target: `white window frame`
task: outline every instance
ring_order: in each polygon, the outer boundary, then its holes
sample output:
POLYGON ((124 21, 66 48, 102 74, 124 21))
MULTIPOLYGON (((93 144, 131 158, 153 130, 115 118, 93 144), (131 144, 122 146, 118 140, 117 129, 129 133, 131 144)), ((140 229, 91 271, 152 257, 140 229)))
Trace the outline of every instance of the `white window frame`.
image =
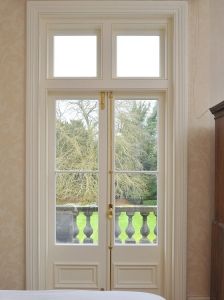
MULTIPOLYGON (((46 116, 40 116, 44 103, 38 100, 46 95, 40 95, 39 88, 40 81, 39 66, 40 61, 39 52, 40 43, 39 34, 41 21, 47 15, 70 13, 83 13, 91 15, 98 13, 113 14, 121 13, 125 14, 157 16, 167 16, 172 19, 173 31, 173 54, 172 60, 173 78, 173 91, 169 89, 167 97, 172 103, 167 108, 168 114, 173 116, 168 121, 172 130, 170 136, 166 136, 167 147, 173 154, 173 159, 168 162, 166 178, 168 178, 167 201, 170 201, 172 218, 165 216, 166 228, 172 228, 172 232, 166 231, 165 248, 165 274, 171 274, 165 285, 165 294, 169 300, 186 300, 186 265, 187 233, 187 123, 188 111, 187 101, 188 97, 187 90, 187 3, 183 1, 60 1, 29 1, 27 5, 27 90, 26 131, 26 225, 26 289, 39 289, 43 285, 40 271, 46 267, 45 257, 40 257, 44 251, 40 242, 40 234, 43 230, 40 220, 44 216, 40 216, 40 199, 46 197, 45 190, 40 188, 46 184, 41 176, 41 172, 46 166, 46 162, 40 148, 43 139, 47 139, 45 135, 39 135, 42 129, 41 118, 46 116)), ((154 87, 159 89, 160 85, 155 80, 154 87)))

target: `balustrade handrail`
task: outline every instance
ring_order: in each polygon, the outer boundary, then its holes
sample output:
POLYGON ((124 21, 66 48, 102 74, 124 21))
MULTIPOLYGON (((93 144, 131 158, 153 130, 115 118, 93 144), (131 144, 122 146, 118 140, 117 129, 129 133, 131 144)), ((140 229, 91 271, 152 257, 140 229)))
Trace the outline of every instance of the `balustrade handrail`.
MULTIPOLYGON (((136 212, 155 212, 153 213, 157 214, 157 205, 118 205, 120 206, 115 206, 116 211, 123 212, 129 211, 136 212)), ((88 205, 76 205, 71 204, 67 205, 57 205, 56 208, 57 211, 70 211, 74 212, 75 211, 84 212, 88 211, 97 212, 98 210, 98 206, 88 205)))
POLYGON ((72 205, 56 205, 56 210, 59 211, 63 211, 80 212, 87 212, 85 211, 97 212, 98 210, 98 206, 94 206, 90 205, 88 206, 80 205, 76 205, 70 204, 72 205))

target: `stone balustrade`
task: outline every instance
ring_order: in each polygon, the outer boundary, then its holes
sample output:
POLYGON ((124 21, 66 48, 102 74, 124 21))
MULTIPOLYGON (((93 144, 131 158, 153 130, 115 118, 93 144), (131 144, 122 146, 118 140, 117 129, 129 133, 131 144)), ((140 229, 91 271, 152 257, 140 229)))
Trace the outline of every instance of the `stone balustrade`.
MULTIPOLYGON (((154 245, 157 241, 157 221, 155 224, 154 228, 150 228, 148 224, 148 217, 151 213, 157 218, 157 206, 146 206, 141 205, 137 206, 115 206, 115 226, 114 230, 115 236, 115 244, 122 244, 122 241, 120 237, 122 231, 125 231, 127 237, 124 242, 127 244, 148 244, 153 243, 154 245), (142 220, 142 224, 140 229, 141 239, 138 241, 135 240, 134 235, 136 230, 133 224, 133 218, 136 213, 140 213, 142 220), (126 228, 120 228, 120 223, 119 221, 122 213, 126 214, 128 219, 128 223, 126 228), (153 242, 148 238, 150 231, 153 231, 154 237, 153 242)), ((94 206, 63 206, 61 205, 56 207, 56 239, 58 243, 72 243, 77 244, 81 243, 88 244, 93 244, 94 242, 92 236, 94 230, 91 224, 91 217, 94 212, 98 212, 98 207, 94 206), (80 230, 77 224, 77 218, 81 212, 85 217, 85 226, 83 230, 84 236, 85 236, 82 242, 80 241, 78 237, 80 230)))

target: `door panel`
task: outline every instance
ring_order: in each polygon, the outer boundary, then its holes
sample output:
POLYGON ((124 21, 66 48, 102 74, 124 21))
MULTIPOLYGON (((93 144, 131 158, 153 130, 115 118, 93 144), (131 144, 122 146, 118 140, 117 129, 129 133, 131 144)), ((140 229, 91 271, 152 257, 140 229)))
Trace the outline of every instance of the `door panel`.
POLYGON ((121 96, 117 95, 113 98, 111 93, 93 94, 91 95, 55 96, 49 99, 48 115, 49 127, 48 131, 49 141, 48 146, 49 150, 48 159, 49 172, 48 217, 48 276, 47 288, 108 289, 143 290, 163 294, 163 261, 162 257, 163 241, 163 197, 161 185, 163 171, 161 161, 162 154, 158 155, 162 143, 162 139, 159 133, 163 112, 161 101, 146 95, 139 97, 127 94, 121 96))
POLYGON ((47 288, 62 288, 107 289, 107 280, 108 264, 106 252, 107 238, 105 220, 107 205, 105 201, 107 193, 107 182, 106 177, 107 167, 107 154, 104 143, 107 132, 105 126, 106 112, 99 109, 98 93, 90 97, 85 95, 68 97, 54 97, 50 99, 49 112, 49 137, 54 137, 49 142, 49 211, 48 266, 48 279, 47 288))
POLYGON ((163 243, 162 234, 159 236, 158 228, 162 228, 163 221, 162 212, 162 193, 157 190, 160 186, 161 168, 158 162, 158 149, 161 143, 159 134, 160 122, 160 105, 158 100, 141 96, 142 97, 126 96, 120 97, 117 94, 110 106, 113 115, 111 145, 111 165, 115 167, 112 171, 112 197, 111 201, 114 206, 114 231, 112 253, 112 289, 124 289, 143 290, 161 294, 162 292, 162 273, 162 251, 163 243))

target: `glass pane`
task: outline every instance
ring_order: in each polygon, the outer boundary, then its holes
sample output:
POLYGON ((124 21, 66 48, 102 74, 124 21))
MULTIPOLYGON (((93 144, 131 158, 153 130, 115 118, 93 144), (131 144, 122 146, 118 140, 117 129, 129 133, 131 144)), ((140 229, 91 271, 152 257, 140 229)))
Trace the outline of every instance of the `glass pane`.
POLYGON ((54 57, 53 68, 55 77, 97 77, 97 36, 54 36, 54 57))
POLYGON ((157 126, 158 120, 158 100, 115 100, 115 166, 116 170, 132 170, 136 171, 147 170, 151 171, 157 169, 157 154, 158 132, 157 126))
POLYGON ((57 243, 63 243, 78 244, 82 243, 87 244, 98 244, 98 173, 58 173, 56 177, 56 239, 57 243))
POLYGON ((160 36, 117 36, 117 50, 116 54, 117 60, 117 77, 160 77, 160 36))
POLYGON ((56 166, 57 170, 97 170, 98 168, 98 100, 58 100, 56 103, 56 166))
POLYGON ((157 205, 157 179, 156 175, 152 175, 137 173, 133 174, 129 173, 115 173, 115 199, 116 205, 127 205, 131 206, 138 205, 136 206, 142 205, 140 206, 151 205, 157 205))
POLYGON ((92 205, 97 205, 98 201, 98 173, 58 173, 56 179, 56 205, 79 205, 84 206, 89 205, 94 206, 92 205))
POLYGON ((115 175, 115 244, 156 244, 157 242, 157 179, 156 175, 136 174, 120 173, 115 175))

